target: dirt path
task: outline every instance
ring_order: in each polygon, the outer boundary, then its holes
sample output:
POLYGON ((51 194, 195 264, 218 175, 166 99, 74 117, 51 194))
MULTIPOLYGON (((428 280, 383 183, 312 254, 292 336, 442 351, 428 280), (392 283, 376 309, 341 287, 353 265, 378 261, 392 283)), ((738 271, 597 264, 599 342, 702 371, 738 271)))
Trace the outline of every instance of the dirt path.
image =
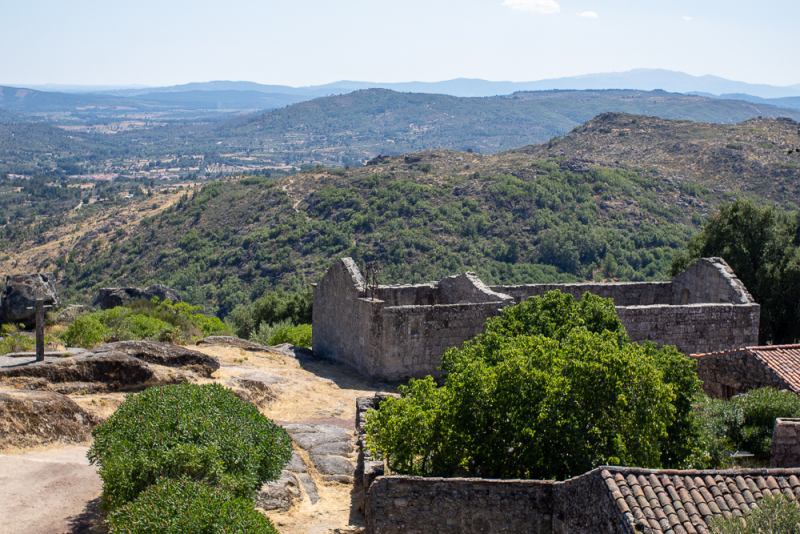
POLYGON ((102 485, 95 466, 91 466, 86 458, 87 446, 57 446, 36 451, 30 451, 19 454, 0 454, 0 502, 2 506, 2 520, 0 524, 0 534, 51 534, 92 532, 92 521, 102 485))
MULTIPOLYGON (((89 465, 85 456, 87 447, 39 447, 36 451, 15 451, 0 455, 0 504, 1 509, 0 534, 10 533, 37 534, 102 532, 97 506, 102 486, 94 466, 89 465)), ((198 381, 231 385, 239 378, 267 378, 277 398, 261 408, 262 413, 279 424, 304 423, 336 425, 353 433, 355 416, 355 398, 387 390, 384 384, 374 384, 343 366, 317 359, 265 353, 246 352, 237 348, 211 346, 193 348, 219 359, 221 366, 212 378, 198 381)), ((358 532, 363 526, 363 515, 352 511, 352 485, 325 481, 311 466, 308 473, 314 480, 320 499, 314 505, 305 497, 287 512, 274 511, 266 512, 282 534, 312 534, 358 532)), ((68 395, 81 407, 104 418, 109 416, 125 396, 120 393, 105 393, 96 395, 68 395)))

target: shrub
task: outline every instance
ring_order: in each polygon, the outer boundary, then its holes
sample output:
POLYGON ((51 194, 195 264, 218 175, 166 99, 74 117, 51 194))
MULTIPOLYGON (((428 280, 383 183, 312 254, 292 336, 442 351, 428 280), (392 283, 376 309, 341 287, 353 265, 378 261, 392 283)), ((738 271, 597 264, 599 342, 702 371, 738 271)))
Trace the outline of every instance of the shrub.
POLYGON ((89 315, 80 316, 62 333, 61 338, 66 345, 81 347, 89 349, 104 342, 110 331, 94 313, 89 315))
POLYGON ((312 339, 312 325, 306 324, 295 326, 287 320, 273 325, 269 325, 262 323, 255 334, 251 335, 250 340, 260 344, 270 346, 285 343, 289 343, 296 346, 310 348, 312 339))
POLYGON ((713 466, 728 467, 729 458, 725 455, 726 451, 744 450, 754 454, 754 459, 763 463, 769 461, 771 454, 773 429, 776 417, 800 417, 800 397, 791 392, 778 390, 771 388, 761 388, 733 398, 729 400, 707 399, 698 405, 698 409, 708 452, 713 466))
POLYGON ((431 376, 400 387, 401 399, 388 399, 367 416, 367 444, 372 452, 387 459, 391 468, 399 473, 432 476, 450 476, 461 473, 489 478, 561 478, 576 475, 603 464, 680 467, 691 465, 697 452, 700 432, 690 403, 700 389, 693 362, 671 346, 659 350, 655 345, 630 343, 610 301, 586 294, 579 304, 569 295, 553 291, 504 310, 501 316, 488 320, 484 332, 458 349, 449 349, 443 357, 444 387, 437 387, 431 376))
POLYGON ((35 342, 31 337, 15 332, 0 339, 0 355, 31 350, 35 347, 35 342))
POLYGON ((128 396, 113 415, 93 431, 94 443, 87 454, 91 462, 99 465, 99 473, 103 481, 104 502, 111 510, 132 501, 143 491, 162 477, 178 478, 183 476, 225 489, 237 497, 252 497, 265 481, 276 479, 291 456, 291 441, 286 432, 259 413, 256 407, 239 399, 228 389, 218 384, 200 385, 186 383, 148 389, 136 395, 128 396))
POLYGON ((236 336, 247 340, 260 329, 262 324, 273 326, 285 321, 295 325, 311 323, 313 298, 310 290, 303 293, 286 293, 282 291, 275 291, 262 296, 247 306, 238 306, 226 319, 236 336))
POLYGON ((201 336, 230 334, 230 330, 220 319, 203 315, 198 307, 194 307, 184 303, 173 304, 169 299, 159 303, 155 297, 152 301, 138 300, 127 305, 97 312, 77 318, 62 334, 62 340, 69 345, 91 348, 103 342, 127 340, 149 339, 165 342, 188 342, 201 336))
POLYGON ((800 534, 800 508, 795 500, 790 500, 783 495, 766 496, 758 503, 758 507, 745 516, 746 524, 742 522, 741 516, 733 516, 727 519, 723 517, 717 517, 710 520, 711 534, 800 534))
POLYGON ((149 534, 155 532, 166 534, 203 534, 210 533, 277 534, 276 530, 268 518, 254 509, 251 501, 234 497, 223 489, 210 487, 202 483, 196 482, 186 477, 178 479, 163 478, 142 492, 136 500, 110 513, 107 522, 110 534, 149 534))

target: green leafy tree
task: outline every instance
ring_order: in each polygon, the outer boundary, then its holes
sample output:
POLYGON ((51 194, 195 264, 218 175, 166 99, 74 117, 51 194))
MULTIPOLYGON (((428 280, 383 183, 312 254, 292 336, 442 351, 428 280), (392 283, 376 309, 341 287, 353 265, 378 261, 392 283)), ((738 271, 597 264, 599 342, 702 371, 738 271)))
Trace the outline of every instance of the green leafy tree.
POLYGON ((438 388, 431 377, 400 387, 401 399, 387 399, 378 410, 367 415, 368 446, 374 452, 385 457, 396 472, 429 476, 450 476, 461 473, 490 478, 566 478, 605 464, 681 467, 692 463, 699 444, 699 430, 690 403, 700 390, 693 363, 670 346, 659 350, 654 344, 631 344, 610 300, 587 294, 577 304, 571 296, 555 291, 503 310, 502 316, 488 320, 484 332, 458 349, 451 349, 443 356, 444 386, 438 388))
POLYGON ((671 276, 677 274, 698 258, 715 256, 723 258, 731 267, 761 307, 761 314, 759 338, 760 343, 792 343, 800 339, 800 232, 797 213, 787 213, 771 206, 760 206, 749 200, 740 200, 722 207, 703 229, 690 240, 685 250, 674 258, 671 268, 671 276))

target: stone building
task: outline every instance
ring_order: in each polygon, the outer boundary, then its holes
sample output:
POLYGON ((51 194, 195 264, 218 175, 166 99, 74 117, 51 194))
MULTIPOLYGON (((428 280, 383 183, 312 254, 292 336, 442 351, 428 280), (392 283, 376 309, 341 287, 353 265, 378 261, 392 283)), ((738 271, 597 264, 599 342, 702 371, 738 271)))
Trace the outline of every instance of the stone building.
POLYGON ((702 380, 704 392, 710 397, 727 399, 750 390, 765 387, 790 390, 800 395, 800 345, 753 346, 731 351, 692 355, 696 360, 698 377, 702 380))
POLYGON ((561 482, 546 480, 497 480, 454 478, 447 479, 397 476, 377 478, 369 489, 365 509, 367 534, 418 534, 434 532, 442 534, 514 533, 563 534, 710 533, 709 522, 714 517, 743 516, 766 496, 782 494, 796 502, 800 496, 800 469, 750 469, 697 471, 653 470, 630 467, 600 467, 586 474, 561 482))
POLYGON ((579 298, 586 292, 613 299, 618 314, 632 341, 654 341, 660 345, 669 344, 686 354, 730 350, 757 344, 760 309, 727 264, 719 258, 705 258, 697 261, 669 282, 542 284, 507 286, 487 286, 472 272, 425 284, 411 285, 379 285, 370 289, 353 260, 345 258, 336 262, 314 288, 312 349, 315 353, 347 365, 370 377, 392 380, 423 377, 429 374, 437 376, 441 358, 446 349, 459 346, 481 332, 487 318, 498 315, 503 307, 557 289, 579 298))

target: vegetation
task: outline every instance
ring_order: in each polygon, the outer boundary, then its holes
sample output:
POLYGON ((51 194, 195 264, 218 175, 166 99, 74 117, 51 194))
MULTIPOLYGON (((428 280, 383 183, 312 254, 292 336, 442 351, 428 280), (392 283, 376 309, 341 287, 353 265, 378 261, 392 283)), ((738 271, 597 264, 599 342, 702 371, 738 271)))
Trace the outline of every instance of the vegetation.
POLYGON ((236 307, 226 320, 237 337, 245 339, 256 337, 253 341, 261 343, 268 341, 277 326, 284 327, 311 323, 313 298, 310 290, 302 293, 289 293, 279 290, 265 294, 249 304, 243 304, 236 307))
POLYGON ((717 517, 711 520, 710 525, 712 534, 800 534, 800 509, 796 500, 792 500, 782 494, 765 496, 753 510, 744 517, 744 523, 741 516, 734 515, 729 518, 717 517))
POLYGON ((712 466, 725 468, 730 466, 728 454, 737 451, 746 451, 753 454, 755 462, 767 467, 771 456, 772 436, 775 420, 780 417, 787 418, 800 417, 800 399, 794 392, 780 391, 770 388, 761 388, 728 400, 706 399, 698 405, 698 414, 702 425, 704 439, 709 461, 712 466))
MULTIPOLYGON (((128 396, 112 416, 93 430, 94 442, 88 453, 91 463, 100 465, 98 471, 103 481, 104 505, 112 511, 134 501, 149 487, 159 483, 162 478, 180 479, 184 477, 228 492, 238 498, 251 499, 264 482, 277 479, 281 470, 291 457, 291 440, 286 432, 259 413, 256 407, 237 398, 232 391, 218 384, 200 385, 184 384, 150 388, 136 395, 128 396)), ((178 491, 173 485, 163 491, 178 491)), ((154 498, 152 491, 147 498, 154 498)))
POLYGON ((264 322, 260 325, 259 329, 250 336, 250 341, 269 346, 286 343, 300 347, 311 348, 312 336, 312 325, 308 324, 294 325, 286 319, 285 321, 270 325, 264 322))
POLYGON ((155 532, 166 534, 205 534, 209 533, 274 534, 278 532, 267 517, 254 509, 251 500, 235 497, 225 490, 194 481, 188 477, 182 477, 177 479, 163 478, 142 492, 137 499, 110 513, 107 521, 110 534, 149 534, 155 532))
POLYGON ((35 342, 31 337, 19 332, 20 328, 13 324, 3 324, 0 330, 0 355, 18 352, 34 350, 35 342))
POLYGON ((102 343, 115 341, 148 339, 158 341, 174 343, 187 343, 211 335, 226 335, 230 333, 228 327, 217 317, 208 317, 200 313, 200 307, 191 306, 185 303, 173 303, 169 299, 159 303, 155 297, 152 301, 139 300, 126 305, 77 317, 73 323, 62 333, 61 338, 67 345, 91 348, 102 343))
POLYGON ((398 473, 431 476, 450 476, 461 473, 488 478, 567 478, 604 464, 679 467, 691 464, 699 444, 699 429, 690 404, 700 389, 693 362, 672 348, 630 343, 611 301, 587 294, 576 304, 571 296, 554 291, 504 310, 501 316, 488 320, 484 332, 458 349, 451 349, 443 356, 444 385, 439 388, 431 377, 400 387, 401 399, 388 399, 367 416, 368 448, 388 460, 390 468, 398 473))
POLYGON ((731 267, 761 307, 759 343, 793 343, 800 339, 800 227, 797 212, 786 212, 769 205, 761 206, 749 200, 742 200, 722 207, 703 229, 690 240, 685 251, 675 257, 671 269, 671 275, 679 272, 697 258, 715 256, 722 257, 731 267))

